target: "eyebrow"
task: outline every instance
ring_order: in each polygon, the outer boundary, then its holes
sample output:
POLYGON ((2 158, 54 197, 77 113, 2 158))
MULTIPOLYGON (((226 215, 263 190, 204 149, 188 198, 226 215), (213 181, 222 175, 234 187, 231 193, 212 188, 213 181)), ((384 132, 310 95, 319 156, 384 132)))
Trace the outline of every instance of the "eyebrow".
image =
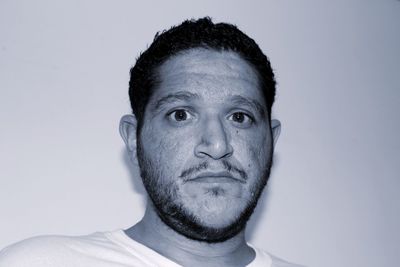
POLYGON ((266 110, 262 104, 256 100, 254 99, 249 99, 245 97, 238 95, 233 95, 230 101, 234 104, 239 106, 242 105, 248 106, 257 111, 261 117, 265 117, 266 115, 266 110))
MULTIPOLYGON (((185 91, 180 91, 175 93, 167 95, 157 100, 157 101, 153 109, 156 112, 160 110, 164 105, 174 103, 178 101, 190 101, 194 99, 199 99, 200 97, 198 94, 185 91)), ((248 106, 258 112, 261 117, 266 117, 266 110, 261 103, 254 99, 249 99, 240 95, 233 95, 229 101, 233 104, 239 106, 248 106)))
POLYGON ((154 110, 157 111, 163 107, 164 105, 172 103, 179 101, 189 101, 193 99, 197 99, 200 98, 198 94, 188 92, 184 91, 180 91, 172 94, 169 94, 157 100, 157 101, 154 107, 154 110))

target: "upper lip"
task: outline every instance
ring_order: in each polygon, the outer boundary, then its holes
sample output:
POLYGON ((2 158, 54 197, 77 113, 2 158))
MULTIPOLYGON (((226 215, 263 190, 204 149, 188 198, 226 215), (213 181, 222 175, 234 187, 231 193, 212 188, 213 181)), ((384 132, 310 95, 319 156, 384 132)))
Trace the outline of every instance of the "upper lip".
POLYGON ((207 172, 202 172, 198 174, 191 179, 189 180, 194 180, 204 178, 216 178, 214 179, 223 178, 229 178, 243 183, 246 182, 242 179, 232 175, 230 172, 226 171, 217 171, 219 172, 205 171, 207 172))

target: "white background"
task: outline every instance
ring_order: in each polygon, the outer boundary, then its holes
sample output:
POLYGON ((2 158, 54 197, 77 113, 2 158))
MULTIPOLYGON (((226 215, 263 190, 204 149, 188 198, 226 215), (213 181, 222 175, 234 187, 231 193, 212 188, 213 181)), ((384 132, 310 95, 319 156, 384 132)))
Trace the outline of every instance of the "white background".
POLYGON ((95 231, 129 227, 141 218, 145 200, 136 171, 128 168, 123 144, 118 133, 119 118, 129 111, 128 88, 129 70, 139 53, 150 44, 155 33, 188 18, 210 15, 216 21, 232 22, 256 40, 271 60, 277 76, 278 90, 273 116, 281 120, 283 127, 275 155, 276 159, 269 187, 248 227, 248 238, 252 243, 285 259, 315 267, 360 266, 397 266, 400 247, 399 142, 400 86, 400 1, 393 0, 333 1, 122 1, 75 0, 63 1, 22 1, 0 0, 0 248, 30 236, 45 234, 87 234, 95 231))

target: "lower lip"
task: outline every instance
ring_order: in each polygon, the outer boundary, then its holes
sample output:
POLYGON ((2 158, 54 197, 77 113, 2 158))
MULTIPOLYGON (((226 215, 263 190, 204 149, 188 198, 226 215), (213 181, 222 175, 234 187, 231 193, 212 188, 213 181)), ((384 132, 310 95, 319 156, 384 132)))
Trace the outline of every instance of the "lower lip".
POLYGON ((222 177, 202 177, 191 179, 190 182, 205 183, 234 183, 239 181, 235 179, 230 177, 220 176, 222 177))

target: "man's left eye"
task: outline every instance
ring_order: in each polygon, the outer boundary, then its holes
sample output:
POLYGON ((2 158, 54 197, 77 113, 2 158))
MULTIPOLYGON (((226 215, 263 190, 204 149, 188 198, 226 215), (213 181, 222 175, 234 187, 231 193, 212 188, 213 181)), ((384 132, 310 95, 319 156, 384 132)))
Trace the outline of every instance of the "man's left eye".
POLYGON ((236 112, 234 113, 227 118, 232 121, 233 121, 242 125, 249 125, 253 123, 253 119, 247 114, 243 112, 236 112))

